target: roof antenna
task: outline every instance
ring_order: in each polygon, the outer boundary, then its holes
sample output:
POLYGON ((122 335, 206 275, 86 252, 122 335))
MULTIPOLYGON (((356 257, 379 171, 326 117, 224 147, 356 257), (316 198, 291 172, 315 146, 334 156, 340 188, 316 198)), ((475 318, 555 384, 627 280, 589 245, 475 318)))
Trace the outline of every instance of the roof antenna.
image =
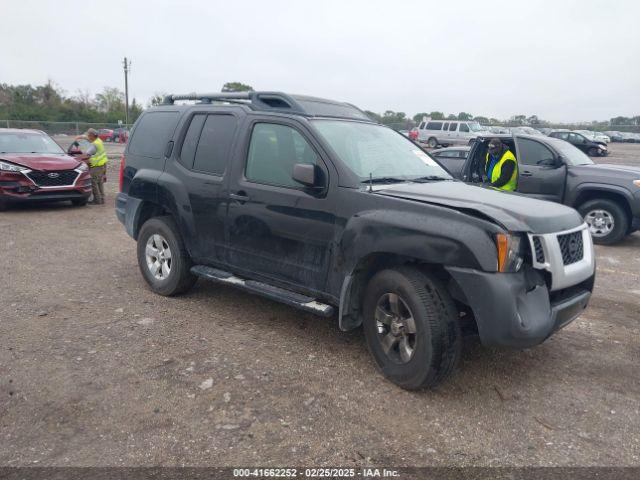
POLYGON ((373 192, 372 185, 372 172, 370 172, 369 185, 369 189, 368 191, 369 193, 373 192))

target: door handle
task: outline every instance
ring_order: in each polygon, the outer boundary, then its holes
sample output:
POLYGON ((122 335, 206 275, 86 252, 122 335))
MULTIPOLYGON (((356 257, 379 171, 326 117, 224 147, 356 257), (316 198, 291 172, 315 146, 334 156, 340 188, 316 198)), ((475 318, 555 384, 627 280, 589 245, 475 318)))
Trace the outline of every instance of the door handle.
POLYGON ((523 171, 521 174, 521 176, 529 177, 534 176, 532 175, 534 174, 529 171, 523 171))
POLYGON ((243 203, 251 199, 250 198, 244 191, 242 191, 235 193, 231 193, 229 194, 230 198, 237 201, 242 204, 243 203))

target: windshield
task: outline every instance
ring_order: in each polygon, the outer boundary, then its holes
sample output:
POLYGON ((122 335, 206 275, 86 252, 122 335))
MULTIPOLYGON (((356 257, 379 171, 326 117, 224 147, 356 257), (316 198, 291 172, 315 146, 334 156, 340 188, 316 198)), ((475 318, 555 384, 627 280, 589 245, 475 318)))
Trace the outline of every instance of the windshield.
POLYGON ((576 133, 579 133, 587 137, 592 139, 594 138, 596 134, 594 132, 581 130, 577 130, 576 133))
POLYGON ((556 140, 551 140, 553 145, 563 158, 566 164, 575 166, 578 165, 589 165, 594 163, 587 155, 570 143, 562 140, 556 140))
POLYGON ((401 135, 386 127, 374 124, 346 121, 317 119, 312 121, 316 129, 336 153, 342 162, 362 180, 381 178, 391 177, 403 180, 408 180, 424 177, 435 177, 451 179, 451 176, 421 149, 401 135))
POLYGON ((51 154, 63 154, 64 152, 59 145, 46 135, 37 133, 15 133, 0 133, 0 153, 28 153, 51 154))
POLYGON ((475 132, 479 131, 483 131, 487 130, 487 129, 476 122, 470 122, 472 123, 468 123, 468 125, 471 131, 475 132))

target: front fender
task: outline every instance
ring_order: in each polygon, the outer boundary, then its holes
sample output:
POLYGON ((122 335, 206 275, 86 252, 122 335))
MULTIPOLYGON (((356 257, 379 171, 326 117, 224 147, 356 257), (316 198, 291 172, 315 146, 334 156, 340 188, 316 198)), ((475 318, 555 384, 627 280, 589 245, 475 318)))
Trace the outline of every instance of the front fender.
POLYGON ((585 192, 603 192, 616 194, 624 198, 630 207, 634 216, 640 215, 640 203, 635 201, 634 196, 631 191, 621 186, 598 183, 587 182, 578 184, 572 192, 567 202, 570 205, 576 208, 580 205, 575 204, 585 192))
POLYGON ((338 246, 339 254, 348 272, 353 272, 360 260, 370 254, 382 252, 411 258, 420 262, 472 268, 487 271, 496 271, 496 249, 492 234, 502 231, 498 226, 453 210, 430 205, 429 211, 411 212, 400 210, 375 210, 363 212, 351 218, 347 223, 338 246))
POLYGON ((410 212, 399 210, 375 210, 362 212, 354 216, 347 222, 337 249, 337 263, 343 266, 344 276, 333 280, 339 284, 339 325, 342 330, 349 330, 358 326, 361 322, 358 300, 369 277, 370 260, 374 258, 378 265, 384 265, 386 257, 391 261, 413 262, 432 265, 453 266, 491 272, 497 269, 496 247, 492 235, 502 230, 498 226, 487 221, 457 211, 436 206, 429 206, 418 212, 410 212))

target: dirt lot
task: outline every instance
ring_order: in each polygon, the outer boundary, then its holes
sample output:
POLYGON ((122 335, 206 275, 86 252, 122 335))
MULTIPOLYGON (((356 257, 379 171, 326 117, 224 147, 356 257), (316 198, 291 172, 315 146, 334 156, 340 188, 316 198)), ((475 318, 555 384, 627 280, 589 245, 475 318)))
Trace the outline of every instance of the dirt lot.
MULTIPOLYGON (((458 373, 438 390, 410 393, 396 388, 377 373, 367 351, 361 331, 340 333, 335 320, 321 319, 260 298, 202 281, 186 296, 168 299, 150 293, 138 272, 134 244, 117 221, 112 206, 116 188, 119 146, 108 146, 112 158, 107 189, 111 205, 76 208, 66 205, 26 207, 0 214, 0 242, 5 249, 0 259, 0 465, 218 465, 288 466, 439 465, 640 465, 640 234, 634 234, 616 247, 597 247, 598 279, 591 305, 581 318, 537 348, 524 351, 491 350, 467 341, 458 373)), ((608 163, 640 165, 640 145, 612 144, 608 163)))

